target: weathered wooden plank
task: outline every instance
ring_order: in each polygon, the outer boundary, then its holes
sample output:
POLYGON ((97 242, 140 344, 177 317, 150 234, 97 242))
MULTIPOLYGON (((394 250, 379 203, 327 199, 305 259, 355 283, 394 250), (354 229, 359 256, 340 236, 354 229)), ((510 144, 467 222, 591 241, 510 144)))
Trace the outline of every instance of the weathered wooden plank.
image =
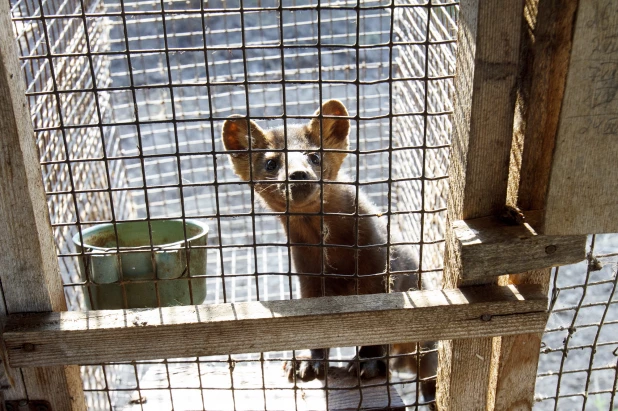
POLYGON ((591 0, 580 2, 577 12, 565 91, 558 128, 548 190, 543 233, 550 235, 567 235, 612 232, 618 232, 618 201, 615 194, 618 190, 618 168, 615 163, 618 156, 618 2, 611 0, 591 0))
MULTIPOLYGON (((10 18, 9 2, 0 3, 0 136, 0 225, 2 232, 0 239, 0 268, 0 278, 6 313, 61 310, 66 308, 44 192, 35 142, 10 18)), ((5 400, 24 399, 47 400, 54 410, 84 410, 85 406, 78 366, 37 369, 14 373, 15 387, 4 392, 5 400)))
POLYGON ((569 60, 571 52, 572 38, 578 0, 526 0, 524 16, 524 36, 522 40, 522 60, 514 132, 514 138, 521 141, 518 145, 514 144, 513 155, 518 158, 510 176, 513 183, 512 195, 509 204, 517 204, 521 210, 541 210, 545 208, 547 191, 559 118, 563 99, 569 60))
MULTIPOLYGON (((528 410, 533 408, 536 376, 543 333, 532 333, 500 337, 500 341, 498 367, 496 379, 495 400, 495 410, 528 410)), ((524 284, 539 284, 543 293, 547 295, 551 269, 547 269, 531 271, 520 275, 512 275, 503 277, 499 283, 524 284)))
MULTIPOLYGON (((2 339, 0 337, 0 349, 1 351, 0 356, 2 363, 2 372, 3 376, 2 380, 2 387, 0 391, 5 391, 7 399, 22 399, 27 398, 25 384, 19 369, 9 367, 8 362, 8 358, 4 344, 2 339)), ((3 294, 0 291, 0 329, 4 329, 7 314, 6 311, 6 307, 3 294)))
MULTIPOLYGON (((562 104, 572 41, 572 36, 578 1, 546 0, 527 0, 524 15, 524 37, 522 43, 522 72, 516 116, 513 150, 512 173, 510 177, 511 188, 508 202, 524 210, 541 210, 545 208, 547 191, 560 112, 562 104)), ((542 333, 500 337, 495 395, 495 410, 530 410, 534 404, 535 385, 542 333)), ((498 284, 540 284, 544 293, 548 291, 551 268, 502 277, 498 284)), ((540 220, 531 225, 538 229, 542 225, 540 220)))
MULTIPOLYGON (((520 29, 523 10, 523 0, 509 0, 489 1, 469 0, 460 2, 457 62, 456 67, 453 125, 454 129, 449 170, 448 220, 446 238, 444 286, 449 288, 467 285, 471 280, 464 281, 461 276, 460 265, 461 257, 451 223, 457 220, 472 219, 498 214, 506 204, 509 163, 512 141, 516 83, 519 55, 520 29)), ((441 341, 437 402, 441 410, 485 409, 489 403, 489 394, 491 373, 492 339, 481 338, 458 341, 441 341), (483 366, 474 366, 468 370, 461 368, 457 361, 471 361, 483 357, 483 366)), ((488 282, 487 279, 476 279, 471 282, 488 282)))
POLYGON ((506 274, 521 273, 525 271, 575 263, 585 259, 585 252, 586 236, 550 236, 538 235, 534 229, 536 217, 541 215, 537 213, 526 213, 526 223, 518 225, 510 225, 494 217, 487 217, 470 220, 458 220, 453 223, 453 232, 457 240, 460 269, 464 279, 479 279, 506 274))
POLYGON ((455 84, 453 126, 455 134, 452 143, 449 176, 451 210, 456 219, 470 219, 495 214, 502 210, 505 204, 513 127, 513 119, 519 47, 520 25, 524 0, 504 0, 487 2, 469 0, 461 2, 458 39, 457 72, 455 84))
POLYGON ((439 396, 438 409, 469 410, 485 410, 488 400, 490 381, 492 342, 492 338, 483 338, 472 340, 452 340, 441 349, 439 361, 449 367, 447 375, 449 379, 439 381, 445 381, 451 386, 455 387, 459 385, 458 381, 465 381, 468 389, 476 394, 474 396, 466 395, 450 395, 448 403, 444 403, 446 396, 439 396))
POLYGON ((482 288, 472 287, 460 290, 427 291, 357 296, 329 297, 288 301, 258 302, 153 309, 23 314, 9 316, 4 334, 10 365, 23 367, 64 364, 81 364, 131 360, 167 358, 313 348, 382 344, 412 341, 470 338, 542 331, 546 320, 547 297, 538 292, 538 286, 508 287, 491 286, 482 288))

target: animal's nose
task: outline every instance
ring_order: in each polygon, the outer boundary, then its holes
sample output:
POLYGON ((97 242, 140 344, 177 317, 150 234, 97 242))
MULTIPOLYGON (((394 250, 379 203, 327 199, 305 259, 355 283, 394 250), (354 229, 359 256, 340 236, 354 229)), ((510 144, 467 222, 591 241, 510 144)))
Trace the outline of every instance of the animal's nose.
POLYGON ((293 171, 289 176, 289 180, 307 180, 309 179, 309 175, 307 172, 303 171, 293 171))

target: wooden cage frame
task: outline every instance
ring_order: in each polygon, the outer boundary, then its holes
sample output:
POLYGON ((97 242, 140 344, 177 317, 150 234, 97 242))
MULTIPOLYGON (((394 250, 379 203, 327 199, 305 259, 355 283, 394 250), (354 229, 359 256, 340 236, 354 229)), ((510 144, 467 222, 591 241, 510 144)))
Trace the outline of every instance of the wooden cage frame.
POLYGON ((58 267, 30 118, 24 93, 7 2, 0 4, 0 226, 2 302, 4 383, 3 400, 46 400, 54 410, 82 410, 86 408, 77 364, 110 361, 152 359, 279 350, 441 339, 437 402, 440 410, 531 409, 541 336, 547 320, 548 267, 576 262, 585 259, 585 233, 618 232, 618 205, 611 198, 618 190, 618 170, 610 159, 618 157, 618 128, 606 126, 603 134, 592 120, 618 116, 618 104, 614 99, 601 108, 589 99, 591 93, 608 83, 615 88, 618 80, 585 74, 600 64, 588 43, 615 46, 618 24, 609 24, 597 15, 610 0, 498 0, 494 1, 462 0, 460 7, 454 125, 451 159, 444 290, 299 300, 131 310, 67 312, 58 267), (500 216, 508 205, 524 209, 525 223, 511 224, 500 216), (312 322, 311 332, 298 326, 300 318, 312 322), (593 208, 585 197, 592 193, 600 199, 593 208), (582 147, 587 147, 586 157, 577 156, 582 147), (128 342, 110 347, 111 340, 128 342), (185 342, 181 347, 174 343, 181 337, 185 342))

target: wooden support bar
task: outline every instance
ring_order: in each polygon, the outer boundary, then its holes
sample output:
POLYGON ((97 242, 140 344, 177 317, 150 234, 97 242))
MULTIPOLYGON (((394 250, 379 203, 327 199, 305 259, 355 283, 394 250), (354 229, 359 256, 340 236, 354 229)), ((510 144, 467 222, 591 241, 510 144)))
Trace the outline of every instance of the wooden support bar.
MULTIPOLYGON (((534 404, 535 383, 543 333, 534 333, 509 336, 504 336, 499 339, 498 367, 496 377, 495 410, 531 410, 534 404)), ((520 275, 512 275, 505 278, 509 283, 526 284, 539 284, 543 293, 547 295, 551 269, 546 269, 533 271, 520 275)))
POLYGON ((618 170, 616 166, 618 155, 618 3, 614 0, 589 0, 579 2, 575 24, 563 102, 560 114, 547 195, 543 233, 550 235, 571 235, 614 232, 618 232, 618 202, 615 195, 618 190, 618 170))
POLYGON ((504 0, 485 2, 477 0, 463 0, 460 5, 460 12, 453 120, 454 135, 452 143, 449 176, 450 193, 449 198, 449 214, 456 219, 471 219, 500 213, 505 205, 508 179, 508 168, 512 141, 515 98, 515 88, 518 66, 520 27, 524 0, 504 0))
MULTIPOLYGON (((460 268, 461 257, 451 222, 484 217, 500 214, 506 204, 509 164, 512 142, 516 84, 518 69, 523 0, 498 0, 494 1, 466 0, 460 2, 458 45, 455 84, 453 125, 454 133, 451 148, 449 175, 448 219, 446 239, 444 285, 448 288, 493 281, 485 279, 463 280, 460 268)), ((437 403, 440 410, 492 409, 495 370, 493 344, 490 338, 440 342, 437 403)))
MULTIPOLYGON (((42 181, 38 155, 23 83, 21 70, 17 55, 8 2, 0 2, 0 225, 2 232, 0 239, 0 276, 3 303, 0 309, 0 317, 19 312, 65 310, 66 306, 42 181)), ((14 385, 4 392, 4 400, 45 400, 49 402, 53 410, 86 410, 78 366, 25 369, 11 374, 14 385)))
MULTIPOLYGON (((513 145, 510 181, 509 203, 525 210, 543 210, 545 207, 556 136, 563 100, 578 0, 527 0, 524 15, 524 34, 522 52, 521 82, 518 90, 519 96, 516 114, 515 141, 513 145)), ((500 337, 495 399, 495 410, 530 410, 534 404, 535 383, 542 336, 542 332, 500 337)), ((544 293, 548 292, 551 269, 542 269, 501 278, 499 284, 540 284, 544 293)), ((533 223, 536 230, 542 227, 542 217, 533 223)))
POLYGON ((534 229, 537 218, 541 216, 540 212, 526 213, 526 224, 510 225, 494 217, 487 217, 470 220, 458 220, 453 223, 453 233, 457 240, 459 269, 463 278, 467 280, 474 279, 480 279, 489 277, 575 263, 585 259, 585 252, 586 236, 550 236, 538 235, 534 229))
MULTIPOLYGON (((524 18, 524 33, 522 49, 522 63, 517 104, 514 139, 518 141, 513 147, 512 154, 516 159, 510 171, 510 183, 513 189, 507 203, 518 206, 521 210, 544 210, 557 130, 563 100, 566 78, 571 51, 572 36, 578 0, 526 0, 524 18)), ((537 221, 536 230, 541 228, 537 221)))
POLYGON ((109 361, 141 360, 313 348, 394 343, 412 341, 451 339, 477 339, 481 337, 542 331, 547 318, 547 297, 539 292, 538 286, 507 287, 489 286, 481 288, 473 287, 461 290, 413 291, 402 293, 314 298, 288 301, 255 302, 167 308, 9 315, 3 336, 11 366, 26 367, 48 365, 99 363, 109 361))

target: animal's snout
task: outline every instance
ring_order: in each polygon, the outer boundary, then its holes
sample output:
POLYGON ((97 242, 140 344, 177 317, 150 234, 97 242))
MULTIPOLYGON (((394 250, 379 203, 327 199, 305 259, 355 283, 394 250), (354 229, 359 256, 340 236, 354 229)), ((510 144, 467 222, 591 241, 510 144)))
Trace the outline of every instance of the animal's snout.
POLYGON ((289 176, 289 180, 300 181, 309 179, 309 174, 305 171, 293 171, 289 176))

